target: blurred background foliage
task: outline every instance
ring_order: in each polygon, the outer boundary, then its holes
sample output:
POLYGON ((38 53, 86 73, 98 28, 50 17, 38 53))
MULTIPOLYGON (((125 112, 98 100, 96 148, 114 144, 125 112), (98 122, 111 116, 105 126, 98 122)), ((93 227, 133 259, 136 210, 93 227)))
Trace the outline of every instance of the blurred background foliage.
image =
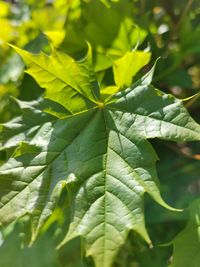
MULTIPOLYGON (((135 80, 147 71, 158 57, 162 58, 157 65, 153 83, 158 88, 168 93, 172 93, 178 98, 185 99, 185 105, 193 117, 200 123, 200 100, 199 96, 200 78, 200 0, 70 0, 22 0, 4 1, 0 0, 0 123, 7 121, 18 114, 18 110, 12 97, 16 97, 22 100, 34 100, 42 95, 43 91, 30 76, 24 73, 24 64, 20 58, 10 47, 8 43, 14 44, 29 51, 36 53, 43 51, 50 54, 52 45, 58 49, 69 54, 78 59, 86 54, 87 46, 86 40, 92 45, 94 66, 98 81, 113 92, 114 76, 112 70, 121 72, 125 68, 132 72, 125 85, 129 86, 133 75, 135 80), (138 55, 139 65, 131 64, 134 50, 141 51, 138 55), (146 65, 138 74, 138 69, 146 65)), ((126 244, 121 250, 115 262, 115 267, 166 267, 172 260, 172 245, 160 246, 160 244, 169 243, 185 226, 189 216, 188 208, 193 201, 197 199, 200 193, 200 146, 197 142, 188 144, 167 142, 155 140, 154 145, 161 160, 158 163, 158 172, 161 183, 161 192, 167 202, 174 207, 187 209, 181 213, 168 212, 155 204, 146 196, 145 212, 147 227, 152 239, 154 247, 150 248, 136 235, 130 234, 126 244)), ((56 209, 43 228, 39 239, 31 247, 28 233, 31 229, 29 216, 20 219, 7 227, 1 227, 0 234, 0 267, 23 267, 27 266, 40 267, 83 267, 93 266, 91 260, 84 258, 81 240, 75 240, 58 251, 54 249, 62 238, 67 228, 68 223, 66 198, 67 192, 64 192, 56 209)), ((0 163, 4 161, 5 157, 2 151, 0 155, 0 163)), ((198 205, 193 205, 192 210, 195 214, 194 207, 198 205)), ((114 84, 120 84, 119 80, 114 84)))

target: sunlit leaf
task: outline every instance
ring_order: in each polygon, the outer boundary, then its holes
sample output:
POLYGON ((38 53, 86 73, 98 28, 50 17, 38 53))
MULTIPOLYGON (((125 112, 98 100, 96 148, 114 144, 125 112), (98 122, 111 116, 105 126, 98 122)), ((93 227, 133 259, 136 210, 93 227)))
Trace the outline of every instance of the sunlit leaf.
POLYGON ((137 72, 149 62, 151 54, 147 52, 139 51, 134 51, 130 52, 127 52, 124 56, 119 59, 114 61, 113 66, 114 77, 116 85, 120 88, 127 87, 131 85, 133 77, 135 76, 137 72))

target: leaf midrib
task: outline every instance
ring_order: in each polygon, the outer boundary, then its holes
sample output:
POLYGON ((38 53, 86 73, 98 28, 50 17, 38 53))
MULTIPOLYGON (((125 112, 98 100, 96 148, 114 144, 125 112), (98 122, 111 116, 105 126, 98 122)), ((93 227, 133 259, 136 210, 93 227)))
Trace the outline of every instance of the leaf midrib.
POLYGON ((102 114, 105 125, 105 127, 107 135, 107 146, 105 160, 105 164, 104 166, 105 170, 104 177, 105 181, 104 190, 104 219, 105 217, 104 224, 104 232, 103 241, 104 251, 105 251, 103 255, 103 260, 105 265, 106 259, 106 254, 105 252, 107 251, 106 246, 106 220, 107 210, 106 208, 107 198, 106 194, 107 190, 107 169, 108 157, 109 141, 110 135, 110 131, 107 127, 106 117, 105 110, 102 110, 102 114))

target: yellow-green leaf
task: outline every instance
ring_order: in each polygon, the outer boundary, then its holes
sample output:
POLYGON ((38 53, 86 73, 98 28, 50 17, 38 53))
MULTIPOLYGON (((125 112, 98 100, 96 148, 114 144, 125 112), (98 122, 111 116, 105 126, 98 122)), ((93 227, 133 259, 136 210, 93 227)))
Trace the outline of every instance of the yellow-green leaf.
POLYGON ((133 77, 135 76, 140 69, 149 63, 151 55, 149 52, 139 51, 130 51, 132 52, 127 52, 124 56, 114 61, 113 64, 114 79, 117 86, 121 89, 122 89, 131 85, 133 77))

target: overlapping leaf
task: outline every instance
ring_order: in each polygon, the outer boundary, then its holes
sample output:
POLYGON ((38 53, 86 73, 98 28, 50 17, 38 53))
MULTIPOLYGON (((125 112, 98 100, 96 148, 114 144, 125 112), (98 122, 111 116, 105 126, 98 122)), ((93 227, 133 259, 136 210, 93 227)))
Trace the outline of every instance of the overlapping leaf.
POLYGON ((130 230, 135 231, 150 243, 145 227, 143 205, 143 197, 146 192, 158 203, 169 208, 162 199, 160 195, 155 165, 157 157, 147 138, 161 138, 167 140, 180 140, 185 141, 200 140, 200 127, 188 114, 181 101, 156 89, 150 84, 153 70, 131 87, 110 97, 103 102, 101 101, 99 84, 95 80, 92 65, 88 63, 90 56, 81 62, 77 62, 68 56, 55 51, 52 56, 36 55, 17 49, 18 53, 24 58, 29 67, 28 71, 46 91, 46 97, 51 100, 43 100, 43 108, 41 103, 20 103, 21 107, 24 114, 17 125, 15 120, 1 127, 2 136, 2 145, 5 150, 15 149, 14 153, 0 169, 0 223, 6 223, 26 213, 31 213, 33 217, 34 236, 51 213, 63 187, 68 186, 69 194, 71 223, 64 243, 78 236, 83 236, 87 255, 91 255, 97 267, 110 267, 120 247, 125 241, 130 230))

